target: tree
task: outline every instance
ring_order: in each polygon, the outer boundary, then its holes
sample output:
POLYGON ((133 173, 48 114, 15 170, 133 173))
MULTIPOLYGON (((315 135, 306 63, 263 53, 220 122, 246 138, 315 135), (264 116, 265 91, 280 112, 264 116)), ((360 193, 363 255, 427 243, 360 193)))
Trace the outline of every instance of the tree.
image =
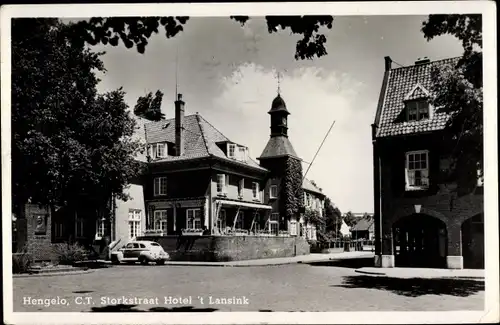
POLYGON ((464 51, 462 56, 455 66, 445 66, 441 68, 435 68, 432 72, 433 85, 432 90, 435 95, 431 103, 441 111, 451 115, 446 127, 447 132, 445 138, 447 145, 453 148, 452 155, 451 177, 458 181, 458 190, 460 194, 470 193, 477 185, 478 178, 482 180, 483 176, 483 85, 482 66, 482 18, 481 14, 463 15, 455 14, 451 15, 430 15, 423 24, 422 31, 428 41, 438 36, 448 34, 453 35, 461 41, 464 51))
MULTIPOLYGON (((122 41, 127 48, 135 47, 139 53, 144 53, 151 35, 159 33, 159 27, 163 26, 167 38, 173 37, 184 30, 184 26, 188 21, 190 17, 173 17, 97 17, 71 24, 73 37, 76 44, 82 45, 86 43, 93 45, 101 43, 116 46, 122 41)), ((297 42, 295 56, 297 60, 311 59, 328 54, 325 47, 326 37, 318 31, 320 27, 332 28, 333 16, 265 16, 269 33, 275 33, 281 30, 288 30, 294 34, 302 35, 304 37, 297 42)), ((246 16, 231 16, 230 18, 238 22, 243 26, 250 18, 246 16)))
POLYGON ((108 203, 111 193, 125 199, 123 189, 130 180, 138 174, 139 166, 133 157, 138 152, 140 144, 132 139, 135 128, 135 120, 128 114, 123 90, 119 89, 105 94, 98 94, 96 71, 104 71, 100 55, 72 42, 66 26, 56 19, 12 19, 12 188, 13 210, 22 217, 24 204, 28 202, 51 206, 70 206, 77 202, 99 208, 108 203))
POLYGON ((134 114, 140 117, 142 117, 151 121, 158 121, 164 119, 165 115, 161 111, 161 107, 162 99, 164 94, 159 90, 158 90, 153 98, 153 92, 149 92, 147 95, 139 97, 136 104, 134 108, 134 114))
POLYGON ((344 220, 349 227, 351 227, 355 225, 357 220, 357 218, 353 215, 351 211, 350 211, 346 213, 344 217, 344 220))
POLYGON ((325 200, 325 209, 324 213, 325 217, 325 232, 331 236, 329 237, 336 238, 340 235, 338 233, 342 223, 342 215, 339 209, 333 205, 330 198, 326 197, 325 200))

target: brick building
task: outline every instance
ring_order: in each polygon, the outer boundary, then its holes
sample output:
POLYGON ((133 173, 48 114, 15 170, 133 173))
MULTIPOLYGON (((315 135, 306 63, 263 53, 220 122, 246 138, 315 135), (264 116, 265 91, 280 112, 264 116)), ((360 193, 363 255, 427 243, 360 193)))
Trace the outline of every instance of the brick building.
MULTIPOLYGON (((105 211, 97 211, 83 204, 58 209, 27 206, 26 219, 15 220, 14 244, 21 247, 27 242, 37 251, 37 260, 51 259, 51 244, 62 242, 79 242, 87 246, 92 246, 99 254, 107 254, 105 248, 111 241, 111 247, 117 249, 132 239, 147 236, 173 236, 195 234, 214 236, 269 236, 301 238, 304 243, 288 240, 288 249, 268 249, 294 255, 299 247, 301 252, 306 252, 307 240, 316 240, 316 225, 303 217, 308 208, 323 216, 325 196, 315 183, 303 178, 302 161, 296 153, 288 137, 287 117, 289 113, 280 94, 273 100, 270 112, 271 132, 269 141, 259 158, 260 163, 251 158, 248 148, 243 144, 233 142, 199 114, 185 115, 185 104, 180 94, 175 103, 175 118, 157 122, 139 123, 147 151, 135 158, 143 163, 144 172, 125 189, 130 198, 124 201, 111 197, 109 204, 110 215, 105 211)), ((262 238, 254 247, 264 247, 262 238)), ((280 246, 279 241, 271 241, 271 246, 280 246)))
POLYGON ((451 148, 445 146, 442 140, 446 123, 449 117, 446 113, 439 112, 429 104, 431 81, 431 69, 436 66, 457 63, 458 58, 454 58, 431 62, 427 59, 418 60, 413 66, 393 68, 391 58, 385 57, 385 71, 376 115, 372 130, 374 177, 374 189, 376 252, 375 265, 385 267, 404 266, 409 267, 484 268, 483 188, 481 184, 471 193, 457 196, 456 182, 443 177, 449 172, 451 148))

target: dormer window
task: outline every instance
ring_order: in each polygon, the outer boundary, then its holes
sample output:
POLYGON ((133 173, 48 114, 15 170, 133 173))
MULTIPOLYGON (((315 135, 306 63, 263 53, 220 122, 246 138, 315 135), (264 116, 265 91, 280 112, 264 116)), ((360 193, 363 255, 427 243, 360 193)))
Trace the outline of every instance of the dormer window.
POLYGON ((236 152, 236 144, 230 143, 229 145, 228 143, 227 154, 230 159, 231 158, 235 158, 236 152))
POLYGON ((166 155, 171 155, 172 151, 172 149, 171 148, 173 144, 171 144, 167 142, 168 143, 159 143, 148 145, 147 150, 147 154, 150 158, 154 159, 159 158, 164 158, 168 156, 166 155))
POLYGON ((247 158, 247 152, 246 147, 240 146, 238 149, 238 159, 242 161, 246 161, 247 160, 246 156, 247 158))
POLYGON ((407 121, 411 122, 412 121, 418 121, 429 118, 429 104, 427 101, 423 100, 418 100, 420 101, 410 101, 406 103, 407 117, 407 121))
POLYGON ((158 143, 157 146, 157 156, 158 158, 162 158, 165 157, 165 145, 162 143, 158 143))

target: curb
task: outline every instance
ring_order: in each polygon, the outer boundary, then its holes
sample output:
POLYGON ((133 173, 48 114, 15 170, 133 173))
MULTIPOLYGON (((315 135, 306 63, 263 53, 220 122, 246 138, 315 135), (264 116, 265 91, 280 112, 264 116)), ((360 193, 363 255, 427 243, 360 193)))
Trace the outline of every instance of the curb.
MULTIPOLYGON (((223 267, 256 267, 275 266, 295 264, 309 264, 313 263, 333 261, 350 259, 365 258, 369 258, 364 256, 340 257, 336 257, 332 257, 312 260, 304 260, 286 261, 274 263, 264 263, 250 264, 246 263, 238 264, 227 264, 233 262, 185 262, 181 261, 177 262, 167 262, 163 265, 174 266, 189 266, 193 267, 198 266, 223 267)), ((260 261, 264 259, 258 260, 260 261)))
POLYGON ((359 270, 355 269, 357 270, 353 270, 357 273, 361 274, 374 275, 387 276, 387 274, 386 273, 376 272, 363 271, 359 270))
POLYGON ((94 272, 94 269, 91 269, 87 270, 76 271, 62 272, 55 272, 43 273, 23 274, 13 274, 13 278, 20 278, 37 277, 58 276, 70 275, 74 275, 85 274, 94 272))
POLYGON ((356 269, 355 272, 361 274, 377 276, 382 276, 391 278, 408 279, 414 278, 425 279, 445 279, 466 280, 483 281, 485 280, 484 276, 480 276, 476 277, 472 276, 431 276, 424 277, 420 276, 404 277, 393 276, 389 275, 386 273, 378 272, 374 272, 364 271, 356 269))

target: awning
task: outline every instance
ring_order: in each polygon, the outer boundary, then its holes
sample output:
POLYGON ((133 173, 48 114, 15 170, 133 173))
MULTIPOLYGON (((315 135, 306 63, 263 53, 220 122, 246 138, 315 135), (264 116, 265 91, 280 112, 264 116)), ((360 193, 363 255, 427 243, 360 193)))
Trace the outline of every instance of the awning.
POLYGON ((247 202, 236 201, 226 200, 215 200, 215 202, 220 203, 226 205, 230 205, 244 207, 259 209, 271 210, 272 208, 273 207, 264 204, 260 204, 247 202))

